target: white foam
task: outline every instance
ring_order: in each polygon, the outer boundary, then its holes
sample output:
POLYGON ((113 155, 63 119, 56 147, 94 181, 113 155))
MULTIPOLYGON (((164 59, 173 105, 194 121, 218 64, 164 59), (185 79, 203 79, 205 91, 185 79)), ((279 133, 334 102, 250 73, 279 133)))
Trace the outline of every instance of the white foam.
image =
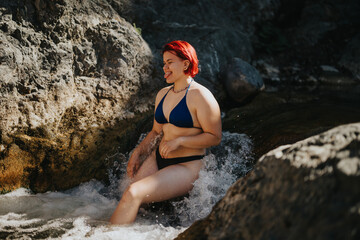
POLYGON ((214 150, 218 155, 211 154, 205 157, 204 162, 204 167, 199 174, 199 178, 195 181, 194 186, 188 197, 183 200, 184 201, 174 203, 178 215, 183 226, 189 226, 195 221, 206 217, 210 213, 212 208, 225 194, 228 189, 236 180, 240 175, 242 176, 250 170, 248 162, 252 160, 250 156, 252 147, 252 144, 249 138, 245 135, 235 133, 223 132, 223 138, 224 140, 221 145, 214 150))
POLYGON ((172 203, 175 211, 152 210, 141 208, 135 223, 127 226, 115 226, 109 225, 108 220, 115 208, 122 193, 128 182, 125 176, 126 166, 126 155, 119 153, 114 161, 114 167, 110 172, 110 186, 106 186, 100 182, 95 180, 82 184, 75 188, 64 192, 49 192, 41 194, 32 194, 28 189, 19 189, 13 192, 0 196, 0 230, 2 235, 12 239, 30 239, 34 238, 59 239, 118 239, 123 240, 150 239, 173 239, 195 221, 207 216, 216 202, 224 196, 227 190, 236 179, 249 171, 249 165, 251 149, 251 141, 246 135, 223 132, 223 142, 220 146, 212 148, 210 153, 204 158, 204 168, 200 171, 198 180, 194 182, 194 187, 187 197, 180 201, 172 203))
POLYGON ((11 192, 1 196, 0 194, 0 197, 15 197, 28 196, 32 194, 32 192, 28 189, 24 188, 20 188, 11 192))
POLYGON ((25 219, 26 214, 21 214, 11 213, 7 213, 9 214, 1 215, 0 218, 0 230, 4 230, 6 225, 6 227, 19 227, 21 223, 22 224, 27 224, 25 225, 36 223, 40 221, 40 219, 25 219))

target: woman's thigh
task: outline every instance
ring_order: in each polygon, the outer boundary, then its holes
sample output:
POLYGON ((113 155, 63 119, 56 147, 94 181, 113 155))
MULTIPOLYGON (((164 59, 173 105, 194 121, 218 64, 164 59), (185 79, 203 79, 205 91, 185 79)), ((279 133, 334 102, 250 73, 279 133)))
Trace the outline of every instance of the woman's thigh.
POLYGON ((132 182, 136 182, 140 180, 157 172, 158 170, 155 153, 155 151, 153 151, 149 156, 143 163, 140 167, 138 171, 132 180, 132 182))
POLYGON ((194 181, 198 178, 198 174, 202 165, 201 164, 201 160, 197 160, 189 162, 185 165, 181 164, 172 165, 165 168, 132 184, 131 185, 129 190, 136 196, 142 199, 142 203, 146 203, 164 201, 176 197, 184 195, 190 191, 193 187, 194 181))

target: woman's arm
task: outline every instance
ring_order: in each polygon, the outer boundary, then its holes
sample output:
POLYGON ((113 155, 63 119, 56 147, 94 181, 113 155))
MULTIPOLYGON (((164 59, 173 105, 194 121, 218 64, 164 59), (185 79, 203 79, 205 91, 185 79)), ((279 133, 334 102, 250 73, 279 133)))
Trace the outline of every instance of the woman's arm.
POLYGON ((160 140, 156 139, 160 137, 160 133, 158 132, 153 128, 146 136, 142 141, 134 150, 132 154, 133 155, 138 155, 136 156, 145 155, 149 155, 152 151, 154 149, 154 145, 158 145, 157 144, 159 141, 160 140))
POLYGON ((216 100, 209 90, 205 89, 200 89, 197 93, 193 94, 192 102, 196 103, 196 115, 200 125, 204 133, 192 136, 182 136, 168 142, 164 142, 160 151, 161 155, 166 158, 170 152, 176 149, 181 146, 188 148, 207 148, 216 145, 220 144, 222 136, 221 118, 221 114, 219 106, 216 100))
MULTIPOLYGON (((141 142, 134 150, 128 162, 127 169, 127 175, 131 178, 133 178, 142 164, 157 146, 161 140, 163 134, 162 131, 162 124, 157 123, 154 118, 153 128, 141 142)), ((155 104, 155 110, 158 104, 159 104, 160 100, 164 94, 164 89, 163 89, 161 90, 160 90, 156 97, 155 104)))
MULTIPOLYGON (((141 166, 142 164, 155 148, 159 143, 162 137, 162 136, 161 132, 158 132, 153 126, 153 128, 147 135, 139 145, 134 149, 128 162, 127 169, 127 173, 128 177, 133 178, 141 166)), ((154 123, 154 125, 156 124, 158 123, 154 123)))
POLYGON ((180 146, 191 148, 207 148, 216 145, 220 144, 222 135, 221 118, 221 114, 219 106, 217 102, 210 92, 202 95, 198 95, 196 100, 197 104, 197 108, 196 111, 198 120, 202 129, 203 129, 203 133, 193 136, 183 136, 178 139, 180 146))

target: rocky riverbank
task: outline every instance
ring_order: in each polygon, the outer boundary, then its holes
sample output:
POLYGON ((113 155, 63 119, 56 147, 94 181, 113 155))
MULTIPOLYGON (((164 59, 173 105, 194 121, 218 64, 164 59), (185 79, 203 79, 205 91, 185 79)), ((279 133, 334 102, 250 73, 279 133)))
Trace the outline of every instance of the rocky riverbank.
POLYGON ((163 86, 160 50, 164 43, 177 39, 189 41, 197 50, 200 62, 200 74, 194 79, 209 88, 219 101, 223 112, 223 128, 227 131, 248 134, 254 142, 254 169, 234 184, 208 217, 195 223, 177 238, 187 239, 359 239, 359 186, 360 153, 359 124, 341 125, 360 121, 360 64, 359 19, 360 4, 358 0, 292 1, 267 0, 245 1, 240 0, 230 1, 217 0, 179 1, 156 0, 152 1, 114 0, 76 1, 25 0, 21 1, 0 1, 0 192, 4 193, 22 187, 38 192, 68 189, 94 178, 106 182, 110 154, 130 152, 140 135, 152 127, 154 94, 163 86))
POLYGON ((150 130, 155 91, 164 85, 162 78, 160 48, 166 42, 176 39, 184 39, 194 45, 199 55, 201 71, 195 80, 208 87, 218 99, 225 114, 223 121, 225 130, 248 134, 253 138, 255 159, 281 145, 295 142, 341 124, 360 121, 358 108, 359 94, 358 35, 359 19, 356 14, 360 8, 358 1, 350 0, 345 3, 333 0, 309 2, 294 0, 288 2, 259 0, 255 1, 188 1, 169 4, 166 0, 152 1, 136 1, 104 0, 77 2, 67 0, 57 1, 0 1, 0 12, 0 192, 6 192, 21 187, 31 188, 35 192, 67 189, 94 178, 107 181, 107 156, 115 152, 128 152, 133 148, 140 134, 150 130), (254 92, 231 91, 234 79, 225 77, 234 70, 231 64, 234 58, 241 59, 242 66, 248 68, 251 64, 259 72, 254 75, 266 88, 259 84, 254 92))

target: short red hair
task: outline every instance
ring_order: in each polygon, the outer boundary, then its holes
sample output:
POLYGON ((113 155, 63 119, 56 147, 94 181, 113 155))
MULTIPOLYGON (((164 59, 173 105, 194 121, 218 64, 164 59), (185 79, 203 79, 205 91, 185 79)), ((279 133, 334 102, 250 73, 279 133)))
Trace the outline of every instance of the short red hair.
POLYGON ((167 51, 174 53, 175 55, 184 60, 189 60, 190 64, 187 70, 184 71, 185 74, 189 74, 192 78, 193 77, 198 73, 198 60, 196 52, 193 46, 188 43, 188 42, 180 40, 176 40, 166 44, 163 46, 162 53, 163 54, 167 51))

